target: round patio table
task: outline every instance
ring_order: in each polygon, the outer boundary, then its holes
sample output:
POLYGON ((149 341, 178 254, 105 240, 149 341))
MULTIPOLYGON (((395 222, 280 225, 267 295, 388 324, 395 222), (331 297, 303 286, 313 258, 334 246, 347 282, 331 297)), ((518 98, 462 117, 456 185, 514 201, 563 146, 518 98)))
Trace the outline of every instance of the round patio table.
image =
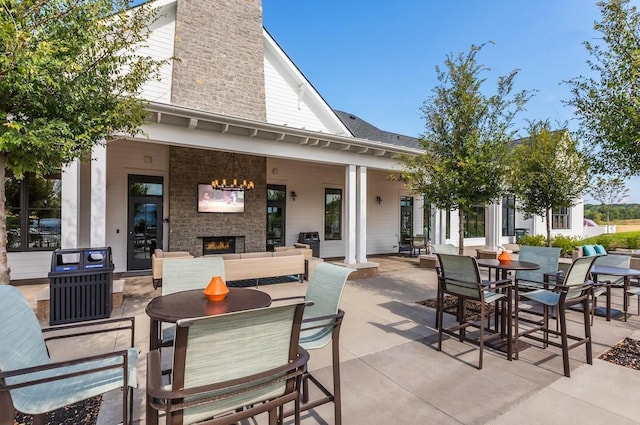
POLYGON ((478 266, 489 268, 489 280, 491 277, 491 269, 495 270, 495 274, 496 280, 501 279, 508 279, 508 271, 512 270, 516 271, 521 270, 536 270, 540 268, 540 265, 535 263, 523 261, 512 260, 508 262, 501 262, 496 259, 476 259, 478 266), (499 271, 502 271, 502 276, 498 277, 499 271))

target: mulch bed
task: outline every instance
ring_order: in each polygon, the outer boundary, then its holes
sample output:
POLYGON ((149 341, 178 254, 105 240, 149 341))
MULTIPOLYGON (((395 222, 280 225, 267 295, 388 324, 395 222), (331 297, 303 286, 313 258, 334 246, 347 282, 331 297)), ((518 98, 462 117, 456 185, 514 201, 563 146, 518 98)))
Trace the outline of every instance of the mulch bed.
POLYGON ((606 361, 629 368, 637 370, 640 370, 640 341, 630 338, 625 338, 624 340, 618 343, 600 355, 598 358, 602 360, 606 361))
MULTIPOLYGON (((480 319, 480 303, 477 301, 467 300, 466 303, 467 320, 474 321, 480 319)), ((444 296, 444 312, 457 316, 458 300, 456 296, 444 296)), ((417 303, 432 308, 436 309, 437 300, 435 298, 415 302, 417 303)), ((489 311, 491 315, 494 310, 494 306, 489 304, 489 311)))
MULTIPOLYGON (((46 415, 46 425, 95 425, 97 421, 99 411, 101 406, 102 396, 96 396, 96 397, 82 401, 72 405, 51 412, 46 415)), ((14 419, 14 425, 31 425, 33 421, 32 415, 25 415, 16 411, 14 419)))

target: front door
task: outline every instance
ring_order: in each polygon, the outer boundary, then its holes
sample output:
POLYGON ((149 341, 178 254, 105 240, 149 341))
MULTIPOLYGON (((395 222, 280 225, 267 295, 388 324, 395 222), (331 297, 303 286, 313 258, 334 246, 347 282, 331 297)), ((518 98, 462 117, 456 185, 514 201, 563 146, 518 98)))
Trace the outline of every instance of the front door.
POLYGON ((151 255, 157 247, 162 247, 162 229, 163 217, 162 213, 163 197, 163 177, 130 175, 128 187, 128 233, 127 270, 145 270, 151 268, 151 255))
POLYGON ((401 199, 400 229, 400 245, 411 245, 411 239, 413 236, 413 197, 409 196, 402 196, 401 199))
POLYGON ((273 251, 274 247, 285 245, 285 223, 286 201, 286 186, 282 185, 267 185, 267 237, 266 246, 268 251, 273 251))

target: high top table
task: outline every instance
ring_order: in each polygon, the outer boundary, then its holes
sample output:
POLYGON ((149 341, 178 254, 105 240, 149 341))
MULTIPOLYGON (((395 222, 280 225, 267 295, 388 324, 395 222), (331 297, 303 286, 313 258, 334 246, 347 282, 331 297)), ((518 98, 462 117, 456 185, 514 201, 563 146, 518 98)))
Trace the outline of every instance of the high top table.
MULTIPOLYGON (((594 283, 597 282, 597 275, 603 275, 618 276, 623 277, 623 307, 624 319, 626 322, 626 318, 628 309, 628 295, 626 291, 629 287, 630 282, 630 278, 634 277, 636 278, 640 277, 640 270, 628 268, 599 265, 592 265, 591 272, 594 283)), ((605 316, 607 321, 610 321, 613 310, 615 315, 620 313, 612 309, 611 306, 611 286, 606 286, 606 294, 607 300, 605 316)))
POLYGON ((535 263, 522 261, 512 260, 508 262, 501 262, 496 259, 476 259, 477 263, 479 267, 485 267, 489 268, 489 279, 491 279, 491 269, 495 269, 495 274, 496 280, 501 279, 508 279, 508 271, 529 270, 536 270, 540 268, 540 265, 535 263), (499 271, 501 271, 501 277, 498 276, 499 271))

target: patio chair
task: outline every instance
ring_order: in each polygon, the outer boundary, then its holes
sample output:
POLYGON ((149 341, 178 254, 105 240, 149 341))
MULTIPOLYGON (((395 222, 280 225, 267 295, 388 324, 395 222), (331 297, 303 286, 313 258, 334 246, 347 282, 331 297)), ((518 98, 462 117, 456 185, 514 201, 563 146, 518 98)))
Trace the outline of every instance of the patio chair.
MULTIPOLYGON (((594 287, 592 296, 591 317, 591 324, 593 324, 594 317, 597 306, 597 300, 600 295, 610 296, 611 288, 624 288, 624 276, 603 275, 599 274, 597 277, 597 286, 594 287)), ((596 257, 593 265, 617 267, 626 269, 630 268, 631 256, 627 255, 622 255, 615 254, 611 255, 604 255, 596 257)))
POLYGON ((637 307, 638 315, 640 315, 640 279, 636 279, 636 281, 631 284, 628 288, 626 292, 626 296, 637 296, 637 307))
POLYGON ((0 390, 0 425, 14 425, 14 410, 34 416, 34 424, 44 424, 46 413, 102 394, 119 388, 123 390, 122 410, 123 424, 129 424, 132 418, 132 407, 133 389, 136 385, 136 367, 138 352, 133 346, 134 336, 134 317, 87 322, 42 329, 31 307, 17 288, 7 285, 0 285, 0 390), (118 331, 131 331, 131 348, 99 355, 93 355, 65 361, 55 362, 50 358, 47 341, 118 331), (45 338, 48 333, 52 335, 45 338))
POLYGON ((159 352, 155 350, 147 354, 147 424, 158 424, 158 411, 165 411, 167 424, 192 424, 205 422, 210 425, 229 425, 265 412, 269 412, 269 424, 282 423, 282 406, 292 400, 295 404, 295 424, 300 423, 300 392, 301 380, 309 354, 297 345, 304 307, 304 303, 299 303, 192 319, 184 319, 177 322, 172 384, 163 386, 159 352))
MULTIPOLYGON (((303 377, 303 404, 301 409, 305 411, 330 402, 334 403, 335 425, 341 425, 341 394, 339 348, 339 335, 344 312, 338 308, 348 276, 355 270, 350 268, 324 262, 317 265, 311 277, 304 299, 311 304, 305 308, 300 339, 300 346, 307 350, 321 349, 332 342, 333 392, 330 391, 312 375, 307 370, 303 377), (309 401, 309 380, 325 395, 315 400, 309 401)), ((286 297, 272 300, 275 302, 292 299, 301 297, 286 297)), ((286 416, 291 415, 290 411, 286 416)))
POLYGON ((438 258, 441 268, 441 273, 438 277, 437 312, 438 334, 438 351, 442 350, 442 335, 446 334, 456 337, 461 341, 471 342, 479 345, 479 354, 478 369, 482 369, 484 346, 486 342, 498 338, 506 337, 507 345, 507 356, 510 361, 512 357, 512 284, 511 280, 481 281, 478 266, 474 257, 437 253, 438 258), (443 316, 445 295, 452 295, 458 297, 458 307, 457 324, 448 328, 444 327, 443 316), (488 320, 490 316, 490 310, 488 306, 495 301, 500 303, 500 312, 506 320, 506 336, 503 328, 501 332, 488 333, 488 320), (466 304, 469 300, 478 302, 480 309, 479 323, 468 318, 466 312, 466 304), (466 330, 469 326, 480 330, 478 339, 467 337, 466 330))
POLYGON ((558 271, 561 248, 530 246, 524 245, 521 248, 518 258, 519 261, 529 262, 538 264, 540 268, 536 270, 517 270, 515 276, 515 284, 519 290, 526 289, 543 289, 545 284, 543 276, 547 273, 552 273, 558 271))
MULTIPOLYGON (((163 262, 163 283, 161 287, 161 295, 163 296, 182 291, 198 289, 204 290, 213 276, 219 276, 225 279, 224 260, 220 257, 199 257, 197 258, 166 258, 163 262)), ((165 347, 169 347, 173 345, 175 333, 175 326, 172 325, 161 329, 161 335, 158 335, 158 342, 157 346, 165 347)))
MULTIPOLYGON (((543 343, 545 348, 549 345, 553 345, 562 349, 564 375, 570 378, 569 356, 567 351, 584 344, 586 348, 586 360, 588 364, 592 364, 592 348, 589 303, 593 288, 593 282, 589 281, 590 270, 597 256, 581 257, 574 260, 562 283, 557 283, 549 289, 540 289, 519 293, 519 296, 543 305, 543 322, 533 322, 536 326, 516 335, 516 337, 523 336, 543 343), (567 327, 566 312, 568 307, 580 304, 583 308, 584 336, 569 335, 567 327), (549 329, 548 324, 548 311, 550 307, 556 307, 560 331, 549 329), (560 342, 549 341, 549 333, 560 337, 560 342), (544 332, 542 337, 532 334, 539 331, 544 332), (576 341, 569 346, 569 340, 576 341)), ((516 320, 519 320, 519 313, 518 296, 516 296, 516 320)))
POLYGON ((421 251, 421 250, 425 250, 425 253, 428 253, 428 241, 425 235, 416 235, 412 238, 411 242, 412 256, 417 253, 417 255, 420 255, 421 251))
POLYGON ((458 255, 459 251, 458 248, 451 244, 440 244, 438 245, 432 245, 432 249, 433 253, 440 254, 458 255))

